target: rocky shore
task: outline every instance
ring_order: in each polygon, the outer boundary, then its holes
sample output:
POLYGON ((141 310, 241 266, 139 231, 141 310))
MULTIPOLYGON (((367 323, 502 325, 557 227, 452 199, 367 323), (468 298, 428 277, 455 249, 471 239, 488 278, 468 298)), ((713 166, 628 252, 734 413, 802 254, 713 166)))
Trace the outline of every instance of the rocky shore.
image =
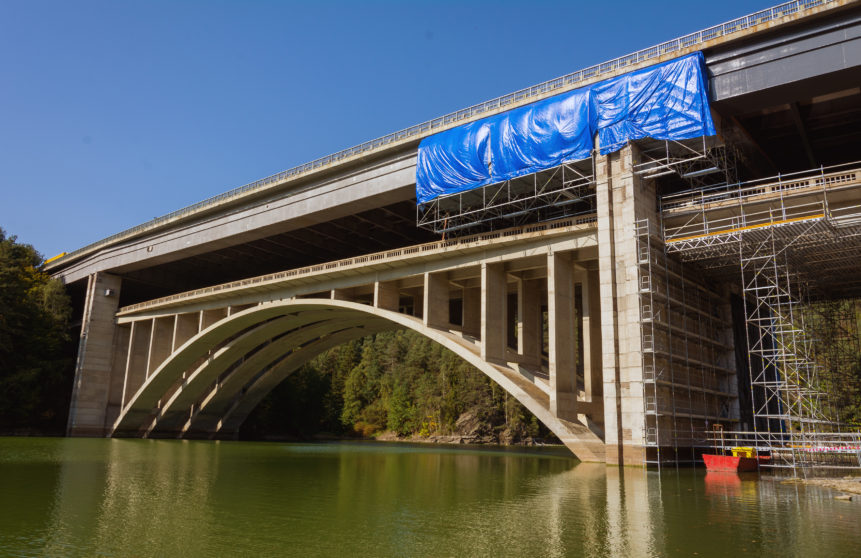
POLYGON ((861 496, 861 477, 848 476, 837 478, 806 478, 808 479, 799 478, 789 479, 782 481, 785 484, 801 484, 809 486, 818 486, 828 488, 843 493, 836 496, 836 498, 849 500, 853 499, 853 495, 857 497, 861 496))
POLYGON ((484 444, 499 445, 540 446, 556 443, 556 441, 546 441, 542 439, 529 437, 515 439, 503 432, 499 436, 489 435, 462 435, 458 434, 419 436, 421 435, 402 436, 390 431, 385 431, 374 438, 379 441, 394 442, 426 443, 431 444, 467 444, 480 445, 484 444))

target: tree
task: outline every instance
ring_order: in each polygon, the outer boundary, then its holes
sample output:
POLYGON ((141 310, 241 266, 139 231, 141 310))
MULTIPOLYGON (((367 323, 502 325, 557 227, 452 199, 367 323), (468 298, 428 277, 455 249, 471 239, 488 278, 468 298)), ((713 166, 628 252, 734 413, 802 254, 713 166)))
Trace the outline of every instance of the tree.
POLYGON ((23 430, 42 433, 61 433, 64 427, 70 397, 72 378, 72 353, 68 330, 71 311, 71 303, 63 285, 38 269, 43 257, 31 246, 18 243, 16 236, 8 236, 0 227, 0 430, 7 431, 23 430))

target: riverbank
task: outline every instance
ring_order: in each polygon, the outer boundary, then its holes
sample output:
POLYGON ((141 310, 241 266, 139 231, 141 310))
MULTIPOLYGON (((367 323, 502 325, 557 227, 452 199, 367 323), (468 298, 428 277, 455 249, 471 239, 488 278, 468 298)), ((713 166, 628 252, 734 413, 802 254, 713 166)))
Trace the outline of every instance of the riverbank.
POLYGON ((808 486, 817 486, 827 488, 850 495, 861 495, 861 477, 849 476, 837 478, 810 478, 804 479, 800 478, 788 479, 781 482, 784 484, 802 484, 808 486))
POLYGON ((536 437, 514 438, 507 436, 452 434, 448 435, 430 435, 426 436, 416 435, 402 436, 392 431, 384 431, 369 437, 351 436, 340 436, 328 433, 319 433, 311 437, 301 437, 285 435, 277 435, 263 436, 256 438, 242 438, 247 441, 286 442, 293 443, 316 442, 341 442, 374 441, 412 444, 416 443, 446 445, 491 445, 520 447, 565 446, 555 439, 545 439, 536 437))
POLYGON ((457 445, 490 445, 513 446, 531 446, 562 445, 555 441, 546 441, 540 438, 527 437, 515 439, 504 434, 499 436, 487 435, 435 435, 423 436, 419 435, 401 436, 394 432, 386 431, 374 437, 376 441, 457 445))

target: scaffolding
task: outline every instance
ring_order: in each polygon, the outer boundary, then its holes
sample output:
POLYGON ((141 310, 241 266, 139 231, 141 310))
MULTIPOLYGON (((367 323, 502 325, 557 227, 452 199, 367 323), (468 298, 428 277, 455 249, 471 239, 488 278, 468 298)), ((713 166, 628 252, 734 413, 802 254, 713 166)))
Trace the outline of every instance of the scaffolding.
POLYGON ((709 435, 710 444, 749 445, 770 456, 769 466, 796 469, 861 466, 861 434, 841 423, 821 377, 823 366, 847 365, 848 355, 858 349, 858 329, 847 316, 846 308, 855 309, 854 301, 861 293, 861 164, 856 163, 746 183, 692 190, 662 197, 663 232, 667 251, 718 278, 740 277, 744 313, 753 425, 751 430, 728 431, 718 440, 709 435), (837 321, 844 326, 846 341, 831 351, 840 353, 827 359, 817 334, 837 321))
POLYGON ((440 197, 417 206, 417 226, 444 235, 470 234, 531 223, 595 213, 596 202, 594 174, 594 160, 590 159, 565 162, 557 166, 508 180, 440 197))
POLYGON ((669 175, 676 175, 691 188, 709 188, 721 184, 732 184, 738 181, 736 170, 737 152, 735 148, 719 142, 716 136, 704 137, 687 140, 658 140, 646 139, 638 141, 640 161, 633 166, 634 173, 645 179, 651 179, 669 175))
POLYGON ((655 304, 652 285, 652 232, 648 219, 637 220, 636 227, 638 264, 638 284, 639 290, 641 344, 643 363, 644 442, 646 448, 645 464, 661 466, 660 437, 658 419, 658 404, 657 381, 659 376, 663 377, 663 370, 658 371, 655 347, 655 304))
POLYGON ((648 219, 636 221, 643 383, 644 433, 647 465, 695 464, 707 443, 708 426, 717 422, 738 423, 738 409, 730 311, 721 294, 702 277, 696 275, 667 253, 660 224, 648 219))

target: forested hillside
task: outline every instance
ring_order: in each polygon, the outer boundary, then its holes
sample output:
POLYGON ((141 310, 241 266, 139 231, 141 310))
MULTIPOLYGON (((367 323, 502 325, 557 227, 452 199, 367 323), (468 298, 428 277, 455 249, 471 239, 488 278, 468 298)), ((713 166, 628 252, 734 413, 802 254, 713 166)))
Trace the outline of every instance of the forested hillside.
POLYGON ((8 237, 0 227, 0 434, 64 434, 72 383, 74 346, 67 328, 72 307, 63 285, 37 269, 43 258, 32 246, 18 243, 14 236, 8 237))
POLYGON ((382 333, 340 346, 320 356, 279 385, 244 424, 243 437, 288 437, 307 438, 318 435, 370 437, 385 432, 391 435, 448 441, 512 443, 540 439, 548 441, 554 438, 531 413, 479 371, 451 352, 415 332, 398 331, 382 333))

